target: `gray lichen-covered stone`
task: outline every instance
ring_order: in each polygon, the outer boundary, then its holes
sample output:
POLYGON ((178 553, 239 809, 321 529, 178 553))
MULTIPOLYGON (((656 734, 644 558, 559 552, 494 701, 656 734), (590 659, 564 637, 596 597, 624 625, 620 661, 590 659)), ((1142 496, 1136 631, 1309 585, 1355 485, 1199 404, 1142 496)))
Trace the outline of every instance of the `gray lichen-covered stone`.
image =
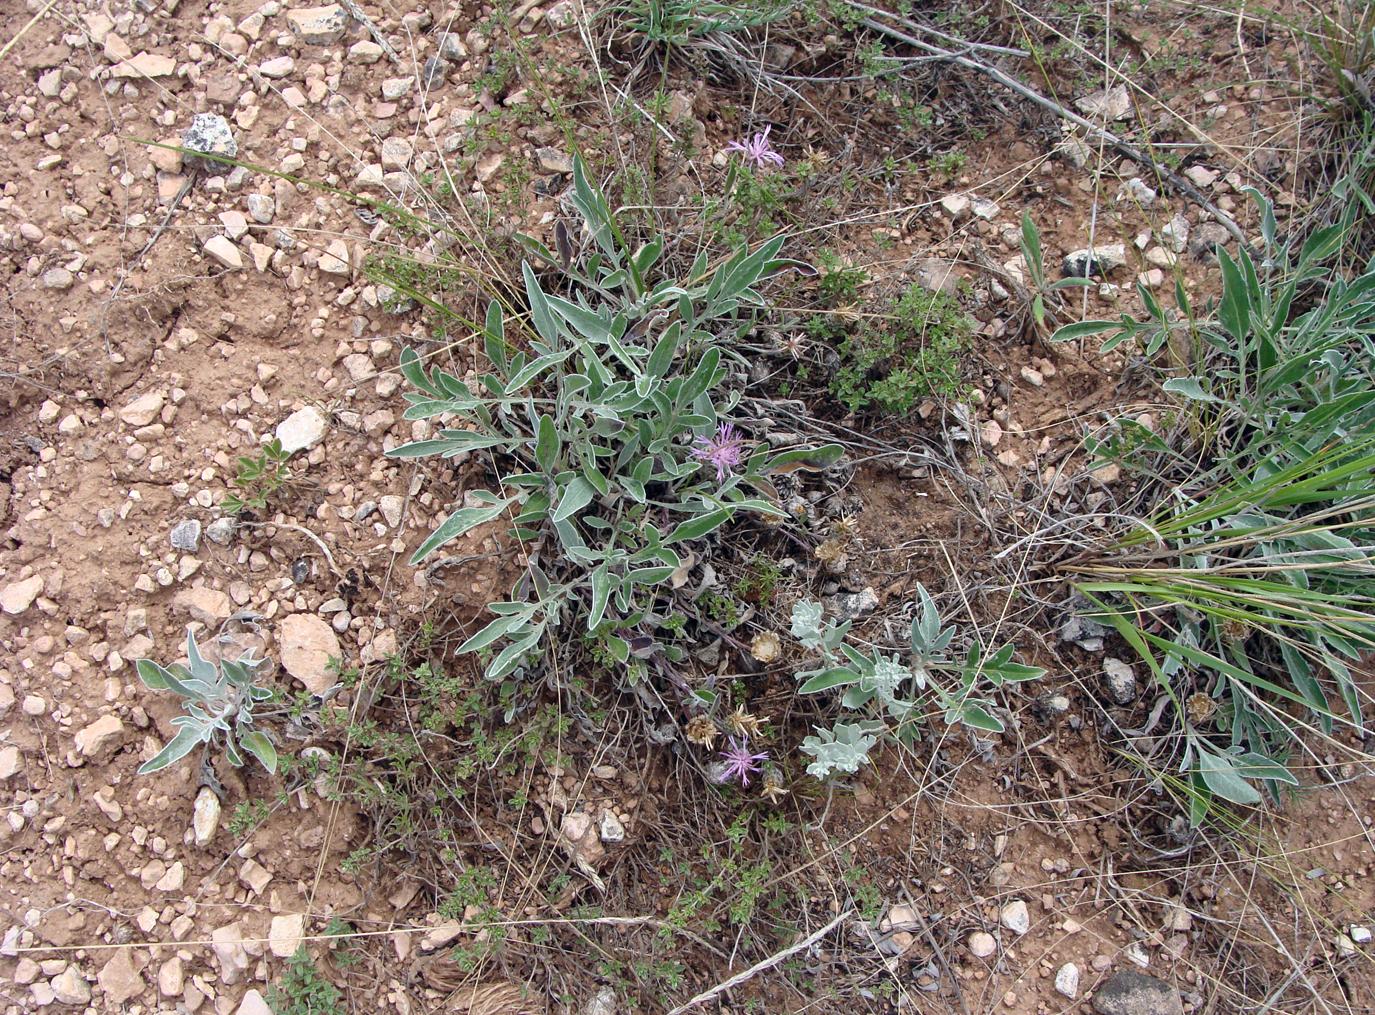
POLYGON ((1171 985, 1155 977, 1131 970, 1124 970, 1114 974, 1095 990, 1092 1002, 1093 1011, 1101 1015, 1183 1015, 1183 1006, 1178 991, 1171 985))
POLYGON ((195 519, 186 519, 177 524, 171 531, 169 535, 170 541, 173 548, 188 552, 194 552, 198 550, 202 528, 200 521, 195 519))
POLYGON ((1125 244, 1118 243, 1090 248, 1083 248, 1070 253, 1064 258, 1062 270, 1065 277, 1076 278, 1103 277, 1126 264, 1125 244))
MULTIPOLYGON (((228 121, 218 114, 201 113, 195 115, 190 126, 182 134, 182 146, 188 150, 225 159, 234 159, 238 153, 238 145, 228 121)), ((231 167, 226 163, 213 159, 187 157, 186 161, 189 167, 200 167, 209 172, 226 173, 231 167)))
POLYGON ((341 5, 334 4, 326 6, 289 10, 286 15, 291 31, 301 42, 311 45, 332 45, 342 38, 348 26, 348 14, 341 5))
POLYGON ((1104 683, 1112 700, 1119 705, 1127 705, 1134 701, 1137 695, 1137 681, 1133 669, 1127 664, 1120 660, 1112 658, 1104 658, 1104 683))

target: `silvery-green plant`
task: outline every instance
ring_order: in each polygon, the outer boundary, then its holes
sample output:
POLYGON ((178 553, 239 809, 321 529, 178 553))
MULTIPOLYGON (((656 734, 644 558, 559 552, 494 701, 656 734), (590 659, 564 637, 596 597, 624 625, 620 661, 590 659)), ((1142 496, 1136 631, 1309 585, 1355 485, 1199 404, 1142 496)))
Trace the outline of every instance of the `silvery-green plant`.
POLYGON ((202 658, 193 632, 189 632, 187 642, 188 665, 174 663, 165 667, 149 659, 137 660, 136 669, 145 686, 154 691, 169 690, 184 699, 185 714, 174 717, 171 721, 178 731, 159 753, 139 768, 138 775, 155 772, 180 760, 200 745, 210 745, 223 735, 227 759, 236 767, 243 766, 245 752, 257 758, 270 773, 275 773, 277 762, 276 749, 266 734, 253 728, 255 703, 271 698, 271 691, 254 683, 255 673, 267 660, 253 658, 249 652, 236 660, 223 659, 217 665, 202 658))
POLYGON ((727 421, 741 394, 728 388, 729 339, 750 323, 746 315, 763 306, 759 283, 797 262, 780 259, 781 236, 711 267, 704 252, 682 278, 654 278, 664 246, 657 237, 631 252, 602 192, 589 181, 582 158, 575 158, 572 200, 585 221, 592 249, 577 258, 567 231, 556 230, 558 253, 530 244, 570 279, 568 298, 547 291, 528 262, 521 266, 528 312, 513 329, 501 302, 491 301, 481 334, 489 370, 471 383, 425 364, 413 349, 402 353, 401 370, 413 386, 406 419, 446 419, 437 435, 389 451, 397 459, 488 452, 499 478, 496 491, 476 491, 414 552, 413 564, 477 526, 504 517, 529 550, 529 565, 507 601, 488 604, 496 618, 460 646, 458 652, 492 651, 486 676, 497 681, 514 673, 561 629, 595 638, 606 656, 639 673, 659 648, 672 660, 682 649, 657 644, 653 633, 671 610, 671 578, 685 562, 684 545, 707 538, 738 513, 782 516, 768 474, 782 467, 822 467, 840 459, 840 446, 770 453, 727 421))
POLYGON ((803 600, 794 605, 791 632, 804 647, 819 654, 824 665, 796 673, 803 682, 798 693, 812 694, 844 688, 841 705, 859 715, 871 715, 877 707, 895 726, 873 717, 856 723, 838 722, 832 731, 817 728, 817 735, 805 738, 801 750, 815 759, 807 771, 818 778, 856 771, 882 735, 910 736, 926 705, 933 702, 942 710, 946 724, 960 723, 987 732, 1002 732, 1005 726, 993 713, 993 702, 973 692, 982 679, 995 688, 1005 683, 1035 679, 1043 675, 1045 670, 1012 661, 1015 648, 1010 642, 986 657, 975 639, 961 662, 948 652, 956 631, 942 624, 937 607, 925 589, 917 585, 919 606, 911 622, 908 653, 904 656, 873 649, 863 653, 845 640, 851 625, 830 620, 819 603, 803 600))

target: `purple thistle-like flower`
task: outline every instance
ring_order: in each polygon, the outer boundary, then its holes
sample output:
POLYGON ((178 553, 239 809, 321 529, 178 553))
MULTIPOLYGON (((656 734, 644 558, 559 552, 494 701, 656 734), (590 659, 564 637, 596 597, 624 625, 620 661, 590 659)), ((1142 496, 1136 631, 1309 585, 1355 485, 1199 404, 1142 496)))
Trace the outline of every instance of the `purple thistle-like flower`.
POLYGON ((717 481, 722 482, 743 459, 745 454, 744 440, 735 432, 733 424, 721 423, 714 437, 697 437, 697 446, 691 451, 694 457, 715 467, 717 481))
POLYGON ((768 752, 750 753, 747 738, 732 738, 728 742, 728 747, 720 755, 721 761, 719 765, 719 778, 722 783, 738 777, 742 787, 749 787, 749 776, 762 770, 762 762, 769 760, 768 752))
POLYGON ((771 125, 766 125, 764 130, 743 141, 733 141, 726 146, 726 151, 740 153, 746 161, 752 162, 758 168, 764 168, 767 164, 779 167, 784 166, 784 157, 774 150, 769 139, 771 125))

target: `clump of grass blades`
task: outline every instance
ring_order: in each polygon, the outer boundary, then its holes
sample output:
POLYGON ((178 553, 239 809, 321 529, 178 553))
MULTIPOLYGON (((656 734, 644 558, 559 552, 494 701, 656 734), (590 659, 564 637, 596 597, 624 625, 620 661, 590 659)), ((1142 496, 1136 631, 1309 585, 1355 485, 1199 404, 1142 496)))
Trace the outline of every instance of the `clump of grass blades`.
POLYGON ((1173 699, 1183 730, 1178 766, 1188 773, 1192 817, 1202 821, 1214 796, 1239 804, 1259 803, 1258 781, 1277 799, 1280 785, 1297 781, 1288 766, 1307 733, 1365 732, 1364 708, 1351 666, 1375 646, 1375 267, 1349 278, 1336 267, 1353 220, 1312 232, 1297 251, 1280 236, 1270 203, 1253 192, 1261 211, 1264 257, 1220 252, 1223 286, 1220 302, 1206 316, 1148 321, 1090 322, 1062 329, 1061 335, 1113 331, 1107 345, 1135 338, 1152 345, 1161 328, 1186 330, 1196 349, 1196 374, 1166 381, 1165 389, 1182 397, 1185 425, 1173 445, 1156 434, 1136 434, 1133 452, 1121 461, 1160 490, 1159 506, 1148 518, 1074 558, 1064 567, 1099 613, 1146 661, 1162 690, 1173 699))

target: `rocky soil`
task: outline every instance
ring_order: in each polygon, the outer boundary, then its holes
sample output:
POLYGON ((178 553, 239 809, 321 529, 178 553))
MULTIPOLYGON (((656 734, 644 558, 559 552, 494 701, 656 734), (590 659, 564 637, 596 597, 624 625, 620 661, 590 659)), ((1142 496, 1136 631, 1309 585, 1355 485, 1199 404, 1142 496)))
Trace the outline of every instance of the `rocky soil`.
MULTIPOLYGON (((440 1011, 453 993, 420 970, 467 931, 401 874, 339 869, 369 833, 358 812, 303 785, 251 834, 230 830, 233 807, 276 791, 262 771, 218 768, 223 804, 190 761, 148 777, 133 774, 172 736, 176 701, 139 683, 135 659, 175 660, 190 627, 277 660, 276 685, 353 706, 338 670, 381 662, 428 611, 477 609, 511 566, 496 535, 480 534, 455 551, 479 559, 442 572, 412 570, 404 560, 461 496, 449 473, 386 460, 384 451, 430 431, 401 417, 399 350, 429 337, 423 319, 362 272, 370 251, 402 248, 408 240, 343 195, 301 181, 405 200, 464 143, 466 125, 493 101, 479 86, 490 46, 475 7, 364 5, 366 25, 341 6, 194 0, 108 5, 65 0, 1 13, 0 113, 8 136, 0 150, 0 251, 9 342, 3 357, 3 550, 0 554, 0 841, 0 1004, 7 1011, 264 1013, 270 986, 303 943, 318 953, 333 918, 366 930, 381 957, 370 990, 350 992, 351 1011, 440 1011), (239 458, 274 435, 292 455, 288 505, 243 522, 220 511, 239 458), (159 143, 239 159, 257 170, 186 156, 159 143)), ((1244 919, 1246 904, 1217 874, 1185 898, 1157 896, 1167 878, 1137 877, 1140 920, 1102 906, 1099 890, 1123 844, 1076 765, 1101 755, 1085 720, 1102 685, 1124 707, 1138 694, 1119 668, 1068 678, 1053 743, 1023 775, 1069 831, 1051 835, 1022 808, 1001 809, 1007 792, 991 773, 970 774, 951 818, 897 786, 870 786, 834 808, 835 821, 901 859, 935 827, 958 827, 990 878, 975 891, 942 865, 922 875, 959 899, 962 944, 936 974, 958 980, 970 1011, 1202 1012, 1211 993, 1208 923, 1244 919)), ((1076 146, 1008 144, 906 222, 886 258, 978 284, 984 338, 1003 337, 1013 310, 1007 288, 972 264, 975 241, 1014 279, 1022 199, 1057 194, 1069 211, 1045 229, 1055 261, 1090 243, 1085 207, 1098 198, 1114 209, 1093 242, 1110 280, 1087 296, 1089 316, 1115 316, 1137 280, 1164 293, 1177 260, 1202 280, 1220 227, 1119 160, 1101 175, 1076 146)), ((990 351, 985 399, 972 434, 1010 484, 1029 474, 1058 482, 1059 423, 1103 399, 1118 377, 1090 355, 990 351)), ((1312 905, 1327 922, 1313 947, 1336 961, 1368 953, 1372 896, 1369 800, 1345 809, 1323 798, 1278 820, 1297 868, 1314 871, 1312 905)), ((639 781, 591 764, 547 780, 560 804, 535 817, 528 834, 586 844, 558 855, 601 862, 633 838, 639 781)), ((547 233, 571 153, 538 128, 462 167, 462 188, 499 196, 503 161, 525 159, 547 186, 532 189, 523 229, 547 233)), ((895 968, 924 944, 922 919, 894 894, 877 924, 845 933, 895 968)), ((511 16, 520 33, 576 44, 577 4, 526 2, 511 16)), ((1285 111, 1260 89, 1201 95, 1222 128, 1285 111)), ((1226 211, 1241 213, 1244 166, 1192 166, 1188 176, 1226 211)), ((738 128, 687 104, 679 109, 717 154, 738 128)), ((604 1007, 607 987, 585 972, 579 1005, 604 1007)), ((939 491, 929 479, 891 495, 896 505, 939 491)), ((540 982, 523 983, 530 1011, 547 1008, 540 982)), ((883 493, 868 524, 882 544, 883 493)))

